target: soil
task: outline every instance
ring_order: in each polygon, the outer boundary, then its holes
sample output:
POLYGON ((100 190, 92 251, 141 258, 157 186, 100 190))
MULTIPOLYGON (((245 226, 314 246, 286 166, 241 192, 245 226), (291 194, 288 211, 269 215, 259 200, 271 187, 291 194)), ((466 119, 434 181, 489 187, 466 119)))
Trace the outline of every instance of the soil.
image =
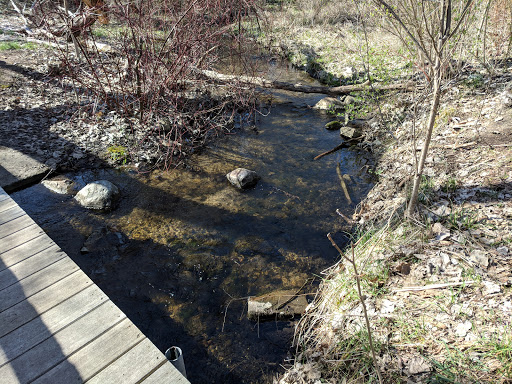
MULTIPOLYGON (((377 363, 387 382, 423 383, 428 382, 483 382, 504 383, 510 380, 510 356, 502 356, 500 350, 509 346, 512 309, 512 149, 511 68, 506 64, 496 67, 492 76, 476 67, 451 79, 444 93, 425 168, 417 215, 412 222, 402 219, 411 189, 415 163, 413 153, 419 154, 429 109, 428 98, 414 106, 415 100, 411 94, 394 94, 381 108, 380 120, 389 130, 367 130, 364 146, 372 149, 377 159, 376 169, 370 171, 379 175, 379 181, 358 208, 351 219, 358 224, 360 234, 367 230, 372 233, 394 222, 386 231, 392 235, 372 250, 372 261, 386 265, 378 279, 379 291, 375 294, 368 294, 366 299, 373 335, 381 347, 378 351, 377 363), (469 79, 476 75, 482 80, 475 86, 469 79), (413 122, 418 133, 415 151, 413 122)), ((337 357, 337 346, 350 337, 354 323, 361 324, 350 316, 362 316, 361 307, 358 302, 344 307, 331 301, 346 294, 334 283, 325 283, 316 305, 311 306, 310 319, 324 319, 313 330, 304 322, 305 334, 314 340, 282 379, 281 383, 316 382, 321 379, 335 381, 340 379, 340 362, 337 357)), ((350 276, 350 270, 341 263, 327 271, 327 282, 350 276)))

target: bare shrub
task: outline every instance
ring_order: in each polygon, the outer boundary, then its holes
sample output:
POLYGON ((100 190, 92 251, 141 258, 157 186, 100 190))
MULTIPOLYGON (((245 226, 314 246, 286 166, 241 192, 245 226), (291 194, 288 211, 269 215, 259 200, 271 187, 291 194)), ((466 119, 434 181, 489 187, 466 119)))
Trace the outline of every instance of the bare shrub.
MULTIPOLYGON (((71 83, 91 112, 104 114, 113 111, 130 121, 132 130, 138 130, 139 145, 146 145, 149 140, 166 165, 176 164, 182 157, 204 143, 206 139, 233 126, 235 115, 243 109, 251 108, 252 90, 237 84, 214 86, 200 74, 200 70, 218 64, 220 54, 228 52, 230 56, 240 56, 244 37, 240 22, 241 18, 254 8, 250 0, 241 2, 237 0, 195 0, 186 3, 178 0, 141 0, 134 2, 113 0, 108 6, 109 17, 112 21, 111 25, 101 28, 101 33, 90 33, 91 22, 76 22, 78 17, 91 17, 89 12, 72 15, 59 8, 41 9, 42 20, 50 30, 58 20, 66 28, 77 48, 77 54, 61 42, 56 52, 61 63, 61 76, 63 81, 71 83)), ((102 14, 95 13, 96 18, 102 14)))

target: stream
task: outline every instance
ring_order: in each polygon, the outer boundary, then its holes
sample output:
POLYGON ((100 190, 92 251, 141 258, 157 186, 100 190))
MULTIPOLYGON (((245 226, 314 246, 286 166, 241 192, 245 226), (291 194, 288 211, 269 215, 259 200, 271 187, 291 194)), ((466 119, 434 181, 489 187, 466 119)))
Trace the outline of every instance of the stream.
MULTIPOLYGON (((305 285, 303 292, 314 292, 321 278, 320 272, 339 258, 325 235, 331 231, 340 245, 346 243, 349 226, 335 213, 337 208, 350 217, 356 205, 372 188, 372 179, 366 168, 372 161, 370 155, 355 149, 344 149, 315 161, 314 157, 340 144, 339 131, 327 131, 324 127, 333 117, 310 108, 324 96, 275 91, 264 97, 273 99, 273 108, 256 113, 256 124, 220 138, 191 159, 187 168, 169 172, 155 171, 143 174, 128 170, 103 169, 65 175, 81 186, 98 179, 108 179, 119 187, 122 197, 118 209, 106 214, 90 212, 80 207, 71 196, 53 193, 40 184, 12 194, 13 198, 162 351, 175 344, 183 350, 189 380, 193 383, 268 383, 282 370, 281 365, 290 355, 296 319, 255 323, 247 319, 247 297, 282 289, 297 290, 305 285), (241 192, 230 185, 224 175, 239 166, 256 171, 262 178, 255 188, 241 192), (350 175, 349 189, 353 202, 349 205, 340 185, 337 166, 343 174, 350 175)), ((316 84, 309 76, 274 60, 259 58, 265 65, 264 76, 285 81, 316 84)))

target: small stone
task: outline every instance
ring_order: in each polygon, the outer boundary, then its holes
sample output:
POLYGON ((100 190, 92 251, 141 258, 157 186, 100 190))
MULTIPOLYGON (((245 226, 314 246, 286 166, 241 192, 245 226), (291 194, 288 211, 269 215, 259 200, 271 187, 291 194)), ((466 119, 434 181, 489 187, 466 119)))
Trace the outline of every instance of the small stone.
POLYGON ((260 176, 254 171, 243 168, 237 168, 226 175, 227 178, 232 185, 239 189, 245 189, 250 188, 255 186, 260 178, 260 176))
POLYGON ((381 304, 381 308, 380 312, 383 314, 388 314, 394 312, 395 308, 395 302, 385 299, 383 299, 381 304))
POLYGON ((343 99, 343 103, 346 105, 348 105, 355 104, 357 101, 357 99, 349 95, 348 95, 343 99))
POLYGON ((472 325, 470 321, 467 321, 463 323, 459 323, 455 329, 455 335, 459 337, 465 337, 470 329, 472 328, 472 325))
POLYGON ((426 360, 421 357, 413 357, 408 363, 407 370, 409 375, 415 375, 421 373, 430 372, 431 370, 431 366, 426 360))
POLYGON ((449 230, 442 225, 441 223, 437 222, 433 225, 432 230, 432 232, 435 236, 435 240, 440 241, 444 240, 450 237, 451 234, 449 230))
POLYGON ((508 255, 509 251, 508 247, 504 246, 499 246, 501 247, 496 248, 496 251, 501 254, 505 256, 508 255))
POLYGON ((489 258, 487 252, 479 250, 473 250, 470 255, 470 259, 476 264, 482 267, 487 268, 489 264, 489 258))
POLYGON ((346 66, 348 67, 344 67, 341 71, 341 75, 345 78, 352 78, 356 75, 356 71, 357 72, 355 68, 350 66, 346 66))
POLYGON ((500 293, 501 291, 500 285, 492 282, 490 281, 484 281, 483 284, 484 284, 483 293, 485 295, 489 295, 497 293, 500 293))

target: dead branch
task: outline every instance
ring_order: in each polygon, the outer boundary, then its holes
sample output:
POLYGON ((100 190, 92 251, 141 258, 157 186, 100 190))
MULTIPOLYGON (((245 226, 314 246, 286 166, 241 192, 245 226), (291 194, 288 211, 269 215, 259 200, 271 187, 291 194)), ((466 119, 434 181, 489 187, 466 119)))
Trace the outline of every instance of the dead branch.
POLYGON ((434 289, 440 289, 444 288, 449 287, 464 285, 470 285, 475 283, 476 281, 472 280, 470 281, 464 281, 455 283, 433 284, 424 286, 408 287, 392 290, 396 293, 400 292, 415 291, 420 291, 434 289))
POLYGON ((315 157, 313 160, 317 160, 327 155, 335 152, 341 149, 350 147, 350 144, 346 142, 343 142, 337 146, 315 157))

